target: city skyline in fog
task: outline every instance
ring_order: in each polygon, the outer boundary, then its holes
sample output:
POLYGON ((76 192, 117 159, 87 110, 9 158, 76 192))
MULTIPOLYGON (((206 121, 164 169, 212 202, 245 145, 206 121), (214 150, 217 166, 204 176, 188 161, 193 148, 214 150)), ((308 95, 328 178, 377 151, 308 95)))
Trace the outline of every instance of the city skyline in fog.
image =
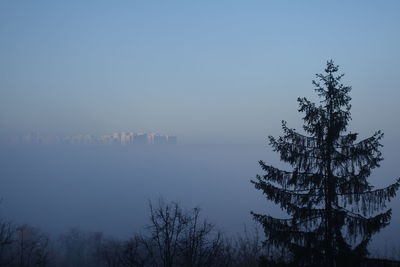
POLYGON ((109 134, 95 136, 94 134, 82 134, 61 136, 53 135, 42 135, 32 132, 19 136, 13 136, 6 140, 5 143, 12 144, 64 144, 87 145, 149 145, 178 144, 178 137, 175 135, 169 135, 151 132, 153 133, 134 132, 124 131, 122 132, 116 132, 109 134))
POLYGON ((388 144, 395 142, 400 132, 399 125, 390 118, 399 113, 398 66, 400 55, 397 50, 400 45, 398 1, 386 1, 382 4, 373 1, 353 2, 316 2, 312 5, 285 1, 273 2, 256 1, 252 4, 236 1, 204 1, 190 4, 184 1, 173 1, 152 3, 92 1, 70 1, 66 2, 40 1, 24 3, 3 0, 0 5, 0 31, 2 38, 0 45, 0 89, 0 136, 20 135, 30 131, 45 135, 73 135, 81 133, 100 134, 107 132, 119 132, 129 129, 146 132, 159 132, 177 134, 183 143, 264 143, 268 134, 279 135, 281 119, 287 120, 290 126, 300 128, 300 116, 297 111, 296 98, 304 96, 316 101, 311 81, 316 73, 322 72, 327 60, 332 59, 346 75, 343 82, 352 86, 352 127, 366 136, 379 128, 385 132, 388 144))

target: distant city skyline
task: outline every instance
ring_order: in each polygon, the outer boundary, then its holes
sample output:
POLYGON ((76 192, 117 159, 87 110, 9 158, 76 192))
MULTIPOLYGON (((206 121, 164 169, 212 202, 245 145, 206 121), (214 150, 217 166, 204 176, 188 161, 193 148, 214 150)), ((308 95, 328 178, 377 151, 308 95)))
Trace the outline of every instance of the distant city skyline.
POLYGON ((178 137, 175 135, 168 135, 157 133, 129 132, 123 132, 116 132, 109 134, 97 136, 93 134, 84 134, 60 136, 50 135, 41 135, 34 132, 30 132, 21 136, 14 136, 8 140, 12 143, 44 144, 68 144, 91 145, 99 144, 102 145, 151 145, 178 144, 178 137))

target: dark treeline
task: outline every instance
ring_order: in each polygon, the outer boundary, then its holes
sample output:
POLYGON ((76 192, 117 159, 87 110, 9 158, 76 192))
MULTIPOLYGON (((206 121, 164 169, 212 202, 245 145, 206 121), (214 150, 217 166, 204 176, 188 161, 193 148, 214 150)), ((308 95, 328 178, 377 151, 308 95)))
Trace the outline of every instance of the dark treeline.
MULTIPOLYGON (((244 233, 235 238, 227 237, 217 227, 202 216, 199 208, 184 209, 176 202, 166 202, 160 199, 155 206, 149 202, 149 220, 142 233, 138 233, 126 239, 118 239, 106 236, 101 232, 86 232, 77 228, 73 228, 55 238, 51 238, 39 229, 28 225, 17 225, 12 222, 4 220, 0 220, 0 266, 15 267, 51 267, 55 266, 66 267, 84 266, 89 267, 101 267, 172 266, 198 267, 205 266, 248 266, 297 266, 289 261, 290 255, 285 251, 266 246, 256 226, 250 229, 245 228, 244 233)), ((368 259, 363 266, 400 266, 400 262, 381 259, 368 259)))
POLYGON ((19 267, 42 266, 63 266, 68 267, 85 266, 89 267, 102 266, 108 267, 133 266, 257 266, 264 249, 256 227, 250 231, 245 230, 243 235, 233 238, 228 238, 217 227, 202 216, 199 208, 185 209, 176 203, 160 200, 155 204, 149 202, 149 220, 142 233, 138 233, 127 239, 118 239, 106 236, 100 232, 85 232, 75 228, 68 231, 55 238, 51 238, 40 230, 28 225, 16 225, 11 222, 3 220, 0 223, 0 266, 19 267))
MULTIPOLYGON (((115 267, 160 266, 168 267, 177 266, 193 267, 210 266, 248 266, 297 266, 288 260, 292 256, 286 251, 266 246, 256 226, 250 229, 245 228, 243 234, 239 235, 234 238, 226 236, 217 227, 202 216, 199 208, 185 209, 175 202, 166 202, 161 199, 155 205, 149 202, 149 220, 142 233, 137 233, 126 239, 119 239, 107 236, 100 232, 86 232, 77 228, 73 228, 55 238, 51 238, 39 229, 28 225, 17 225, 12 222, 4 220, 0 220, 0 266, 15 267, 51 267, 55 266, 66 267, 84 266, 89 267, 115 267)), ((382 259, 367 259, 362 266, 400 266, 400 262, 382 259)))

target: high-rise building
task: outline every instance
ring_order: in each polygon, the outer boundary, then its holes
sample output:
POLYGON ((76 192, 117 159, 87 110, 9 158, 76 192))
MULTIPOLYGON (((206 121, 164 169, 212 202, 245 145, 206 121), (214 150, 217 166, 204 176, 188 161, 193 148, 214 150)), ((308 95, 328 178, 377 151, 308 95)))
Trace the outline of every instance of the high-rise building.
POLYGON ((177 136, 168 136, 167 139, 167 143, 170 144, 175 144, 173 145, 177 144, 177 136))
POLYGON ((154 144, 157 145, 167 144, 167 136, 163 135, 155 135, 154 138, 154 144))
POLYGON ((148 144, 148 135, 145 133, 141 133, 136 135, 133 137, 133 142, 134 144, 143 145, 148 144))

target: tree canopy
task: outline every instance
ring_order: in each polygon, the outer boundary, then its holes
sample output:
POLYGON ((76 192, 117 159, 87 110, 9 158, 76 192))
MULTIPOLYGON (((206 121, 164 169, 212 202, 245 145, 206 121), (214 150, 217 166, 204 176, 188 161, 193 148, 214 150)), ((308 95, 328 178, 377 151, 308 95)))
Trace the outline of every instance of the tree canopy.
POLYGON ((393 184, 381 189, 375 189, 367 179, 371 175, 371 170, 378 167, 383 158, 380 150, 383 133, 378 131, 368 138, 358 141, 358 133, 346 132, 351 119, 350 86, 346 86, 341 83, 344 74, 338 74, 339 68, 331 59, 327 64, 323 74, 316 74, 317 79, 312 81, 320 102, 315 104, 306 98, 298 98, 299 107, 298 111, 304 114, 303 121, 304 134, 288 127, 285 121, 282 121, 283 135, 278 138, 269 136, 269 143, 280 156, 281 160, 291 165, 292 171, 281 170, 262 161, 258 162, 265 173, 257 176, 252 182, 256 188, 264 193, 267 199, 277 204, 288 213, 289 218, 278 218, 268 215, 252 213, 255 219, 262 224, 266 237, 265 245, 288 251, 297 265, 312 266, 342 266, 359 263, 368 253, 367 247, 373 234, 389 224, 391 217, 391 209, 387 209, 386 204, 395 196, 400 184, 400 178, 393 184))

